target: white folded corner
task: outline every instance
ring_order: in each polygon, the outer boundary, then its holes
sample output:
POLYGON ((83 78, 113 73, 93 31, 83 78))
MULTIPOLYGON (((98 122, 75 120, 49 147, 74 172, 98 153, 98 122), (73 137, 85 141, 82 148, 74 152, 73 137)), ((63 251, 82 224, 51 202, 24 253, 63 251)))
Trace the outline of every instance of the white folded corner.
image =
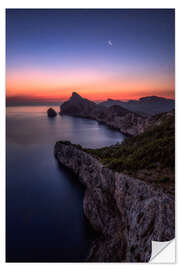
POLYGON ((174 239, 170 241, 160 242, 156 241, 152 241, 152 255, 151 253, 150 263, 175 263, 175 239, 174 239))

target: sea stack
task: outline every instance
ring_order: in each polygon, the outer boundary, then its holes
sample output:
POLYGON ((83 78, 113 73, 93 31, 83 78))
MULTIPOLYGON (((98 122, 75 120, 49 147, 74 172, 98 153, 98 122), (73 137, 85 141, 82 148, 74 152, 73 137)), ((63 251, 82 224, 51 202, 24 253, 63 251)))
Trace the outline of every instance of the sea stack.
POLYGON ((57 112, 52 108, 49 108, 47 111, 48 117, 53 117, 57 116, 57 112))

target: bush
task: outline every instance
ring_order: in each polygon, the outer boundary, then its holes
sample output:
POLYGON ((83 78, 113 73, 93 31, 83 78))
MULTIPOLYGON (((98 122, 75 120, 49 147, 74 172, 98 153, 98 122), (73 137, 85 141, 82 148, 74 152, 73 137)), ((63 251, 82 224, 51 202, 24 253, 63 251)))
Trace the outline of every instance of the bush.
MULTIPOLYGON (((170 170, 174 173, 175 161, 175 125, 174 116, 163 119, 162 123, 158 126, 153 127, 141 134, 137 136, 132 137, 125 139, 122 144, 116 144, 112 146, 108 147, 104 147, 99 149, 84 149, 84 150, 102 161, 104 165, 114 170, 121 172, 129 172, 129 174, 135 173, 139 171, 144 169, 151 170, 168 168, 170 170)), ((168 181, 165 176, 161 182, 166 182, 168 181)))

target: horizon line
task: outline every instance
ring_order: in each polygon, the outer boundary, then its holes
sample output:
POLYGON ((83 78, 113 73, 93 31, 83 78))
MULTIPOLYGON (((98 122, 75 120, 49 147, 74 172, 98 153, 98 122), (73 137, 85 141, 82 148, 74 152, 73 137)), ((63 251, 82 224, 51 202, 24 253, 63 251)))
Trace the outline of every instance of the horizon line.
MULTIPOLYGON (((67 101, 71 98, 72 94, 69 98, 66 99, 60 99, 56 101, 57 100, 51 99, 47 99, 35 98, 31 97, 31 98, 20 96, 6 97, 6 107, 19 106, 59 106, 63 103, 67 101)), ((175 101, 175 97, 164 96, 154 95, 145 95, 147 96, 143 96, 136 98, 131 98, 125 99, 111 98, 111 97, 104 99, 89 99, 89 100, 94 102, 97 103, 106 101, 110 99, 111 100, 117 100, 123 102, 127 102, 132 100, 136 100, 137 101, 143 98, 148 97, 156 97, 173 100, 175 101)), ((83 98, 87 99, 87 98, 80 95, 83 98)))

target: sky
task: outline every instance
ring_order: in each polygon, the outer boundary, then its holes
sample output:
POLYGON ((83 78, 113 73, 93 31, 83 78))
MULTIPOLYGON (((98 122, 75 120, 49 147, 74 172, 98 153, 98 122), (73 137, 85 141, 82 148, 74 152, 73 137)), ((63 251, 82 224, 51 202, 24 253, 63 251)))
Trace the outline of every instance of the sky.
POLYGON ((168 9, 91 9, 87 10, 69 9, 7 9, 6 16, 6 87, 7 105, 54 103, 61 102, 69 98, 74 91, 87 98, 95 101, 104 100, 108 98, 126 100, 155 95, 170 98, 174 98, 175 33, 174 18, 174 9, 168 9))

